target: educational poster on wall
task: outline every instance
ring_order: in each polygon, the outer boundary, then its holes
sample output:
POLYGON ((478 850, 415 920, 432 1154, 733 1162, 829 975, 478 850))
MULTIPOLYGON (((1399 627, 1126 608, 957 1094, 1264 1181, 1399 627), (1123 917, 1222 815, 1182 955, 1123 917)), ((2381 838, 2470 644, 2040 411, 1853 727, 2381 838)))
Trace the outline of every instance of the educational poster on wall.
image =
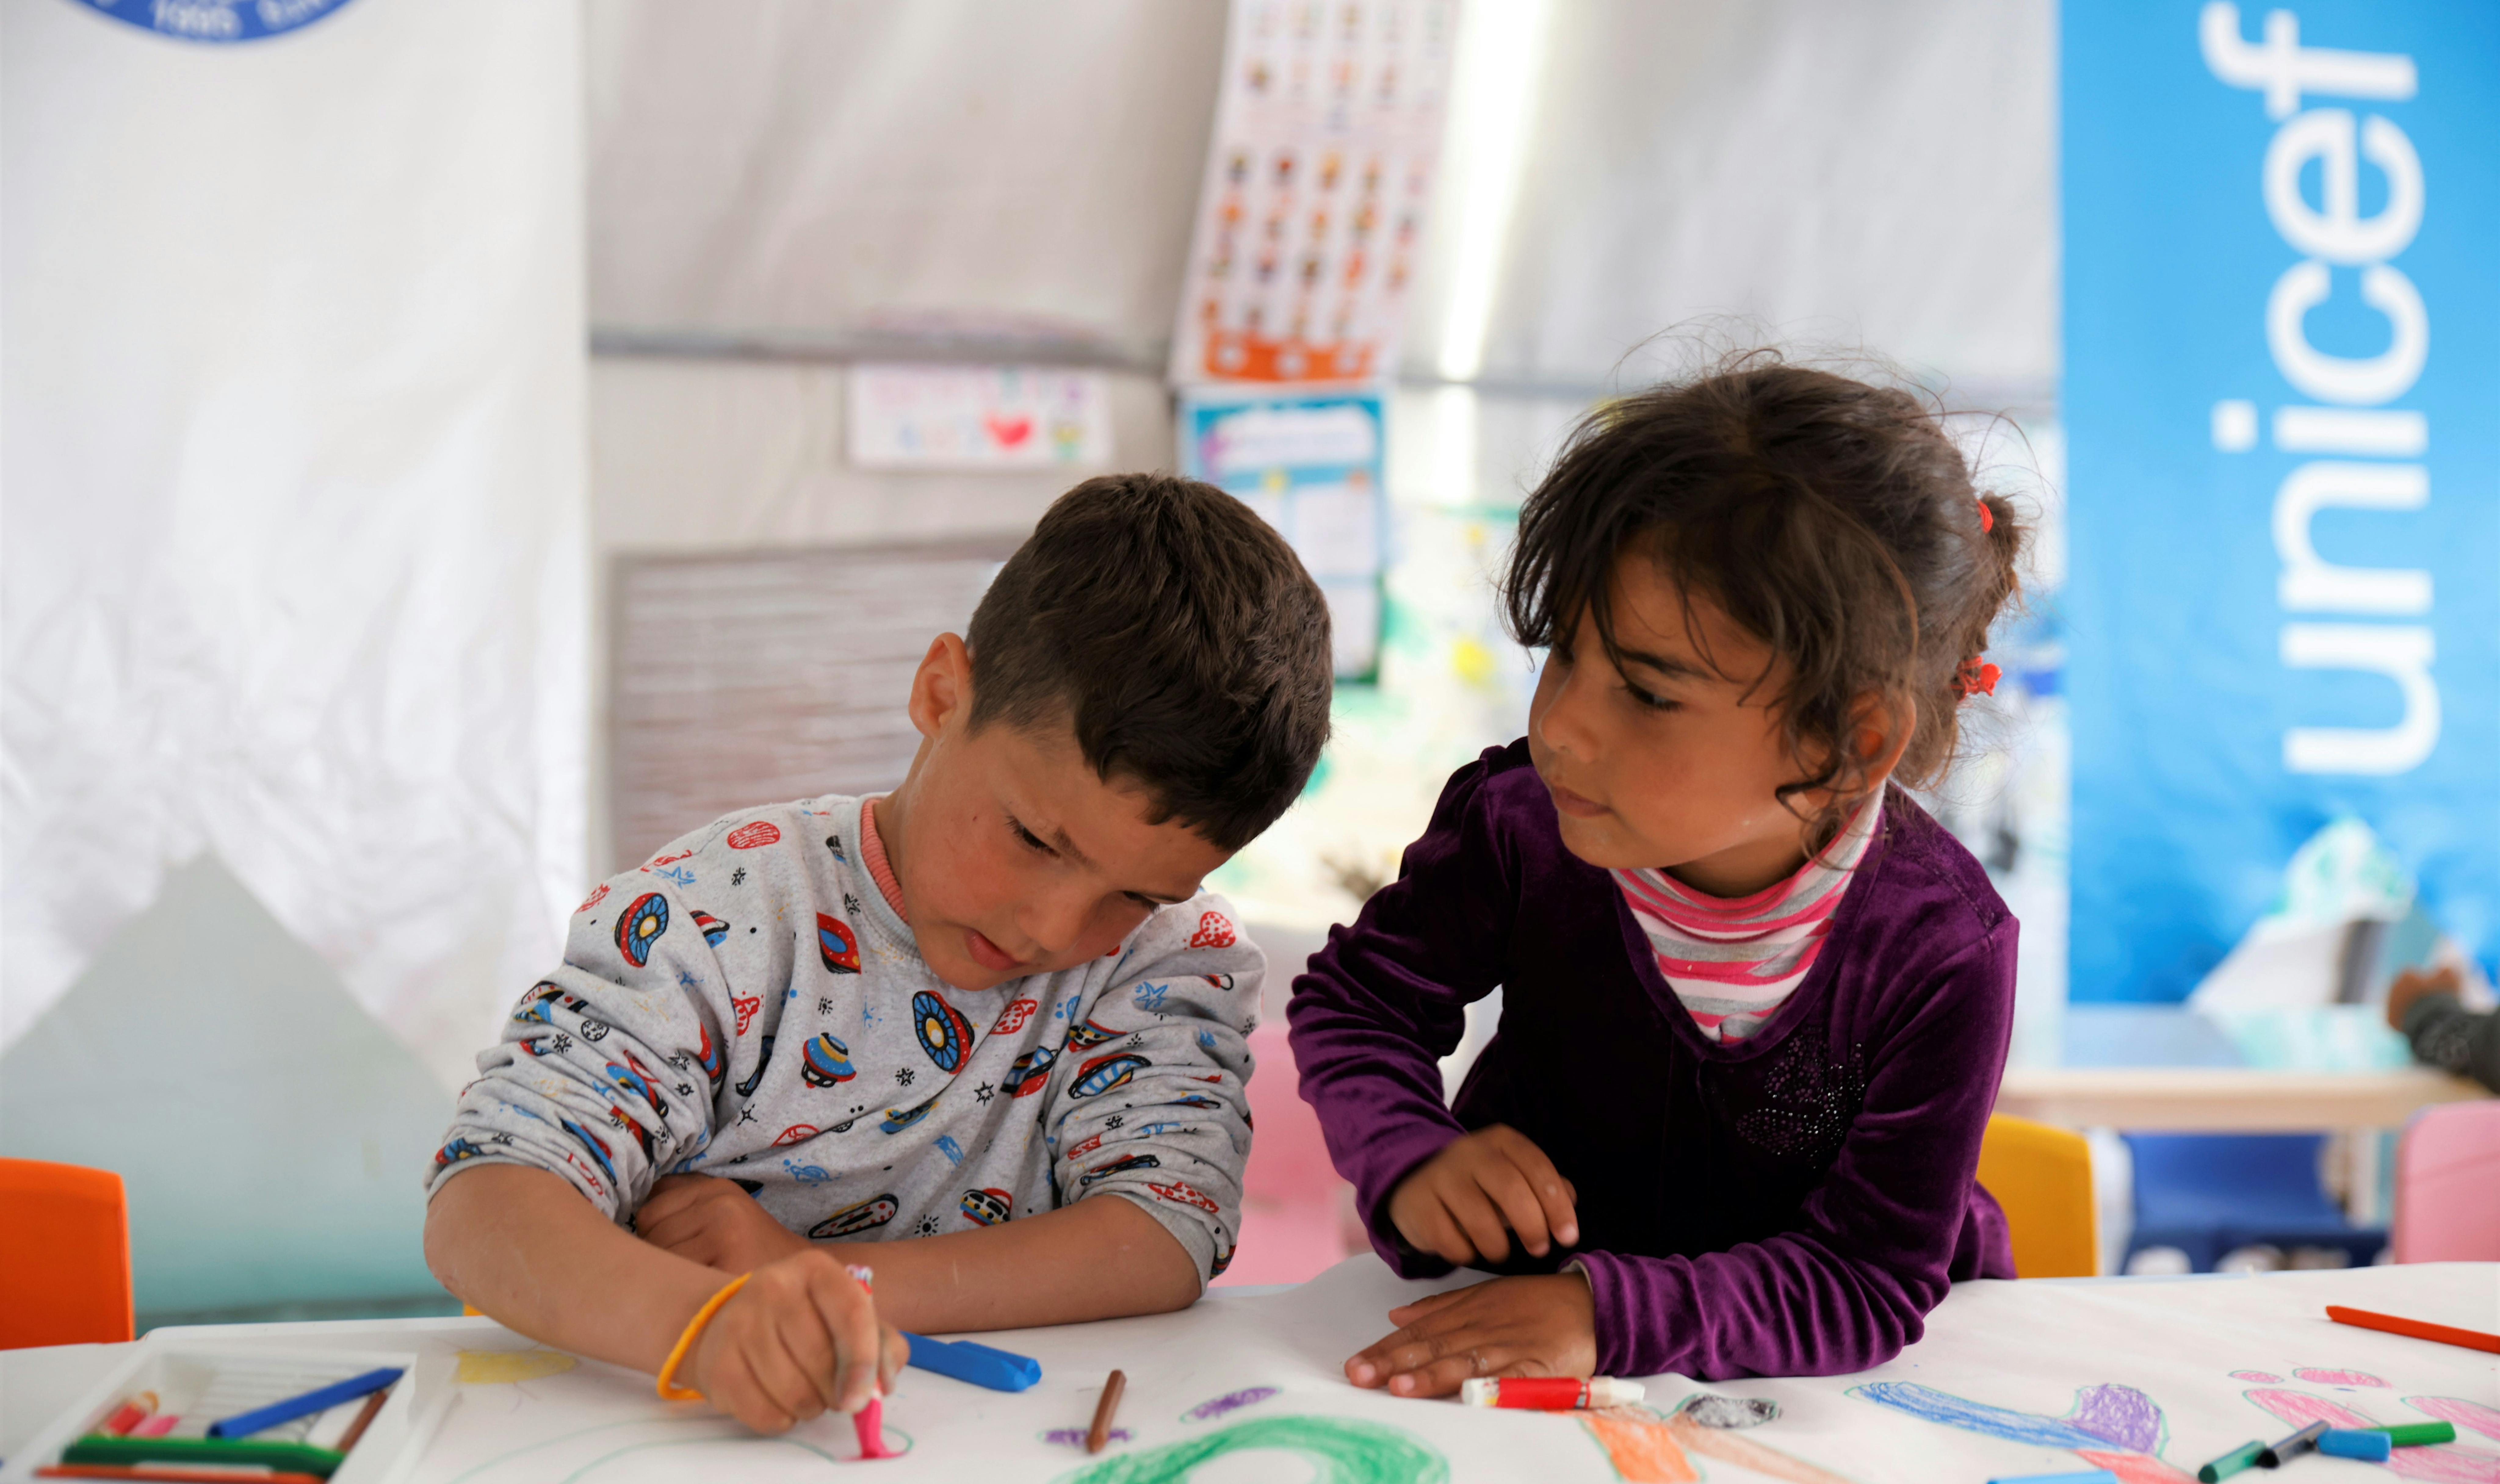
POLYGON ((1204 392, 1184 396, 1179 435, 1184 473, 1217 485, 1242 500, 1286 536, 1329 599, 1336 673, 1339 679, 1372 679, 1378 664, 1387 509, 1384 489, 1382 399, 1372 394, 1281 397, 1204 392))
POLYGON ((2191 0, 2132 0, 2062 8, 2065 416, 2070 442, 2071 663, 2074 764, 2072 995, 2085 1000, 2179 1000, 2268 908, 2294 850, 2330 823, 2357 819, 2401 861, 2437 924, 2490 967, 2500 906, 2500 11, 2481 0, 2303 0, 2263 9, 2191 0))
POLYGON ((1171 378, 1182 385, 1213 381, 1303 384, 1368 381, 1391 371, 1435 171, 1458 9, 1454 0, 1234 0, 1217 113, 1174 338, 1171 378))
POLYGON ((849 461, 865 468, 990 470, 1105 467, 1112 461, 1107 379, 1099 371, 1035 367, 862 364, 851 367, 846 380, 849 461))

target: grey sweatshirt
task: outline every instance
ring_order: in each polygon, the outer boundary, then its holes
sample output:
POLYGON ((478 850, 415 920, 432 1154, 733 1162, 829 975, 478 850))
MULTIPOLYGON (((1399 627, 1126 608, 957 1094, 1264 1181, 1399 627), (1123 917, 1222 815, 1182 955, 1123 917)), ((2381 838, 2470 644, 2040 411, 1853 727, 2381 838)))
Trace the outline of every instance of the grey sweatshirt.
POLYGON ((1209 1279, 1232 1259, 1249 1132, 1246 1088, 1265 956, 1237 931, 1230 906, 1209 892, 1153 913, 1113 956, 970 993, 937 980, 857 855, 860 799, 829 796, 733 814, 672 844, 645 865, 602 884, 573 916, 563 965, 525 994, 457 1103, 449 1137, 426 1176, 430 1190, 472 1163, 519 1163, 559 1174, 614 1220, 628 1221, 663 1174, 695 1173, 735 1179, 785 1227, 817 1240, 880 1240, 966 1231, 1108 1193, 1134 1202, 1165 1225, 1209 1279))

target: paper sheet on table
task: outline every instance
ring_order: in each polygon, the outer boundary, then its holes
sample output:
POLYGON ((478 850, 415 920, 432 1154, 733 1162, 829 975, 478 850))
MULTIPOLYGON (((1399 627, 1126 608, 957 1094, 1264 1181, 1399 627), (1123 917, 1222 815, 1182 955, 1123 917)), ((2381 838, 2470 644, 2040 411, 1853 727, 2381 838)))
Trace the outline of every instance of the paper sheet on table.
MULTIPOLYGON (((1917 1484, 2110 1467, 2128 1484, 2188 1480, 2199 1464, 2253 1437, 2275 1438, 2316 1416, 2354 1422, 2455 1421, 2459 1445, 2399 1453, 2397 1478, 2500 1482, 2500 1357, 2331 1324, 2321 1311, 2331 1302, 2500 1330, 2500 1267, 2452 1265, 2127 1283, 1986 1282, 1961 1285, 1931 1318, 1926 1338, 1889 1366, 1854 1376, 1721 1382, 1710 1390, 1778 1400, 1780 1420, 1741 1434, 1665 1428, 1649 1414, 1539 1414, 1470 1409, 1356 1391, 1341 1379, 1342 1359, 1386 1332, 1389 1307, 1466 1279, 1403 1284, 1366 1254, 1291 1291, 1244 1296, 1218 1290, 1182 1314, 981 1337, 1042 1362, 1041 1385, 1006 1396, 909 1370, 885 1409, 890 1441, 908 1456, 874 1466, 877 1479, 1055 1479, 1088 1484, 1316 1479, 1347 1484, 1534 1479, 1540 1484, 1617 1479, 1917 1484), (1079 1441, 1106 1372, 1116 1366, 1129 1376, 1113 1449, 1088 1460, 1079 1441)), ((439 1321, 427 1342, 474 1352, 459 1373, 473 1379, 408 1480, 414 1484, 507 1484, 566 1478, 591 1484, 734 1476, 754 1484, 855 1476, 857 1448, 847 1419, 819 1419, 776 1439, 756 1438, 701 1405, 657 1403, 647 1377, 545 1352, 483 1321, 439 1321)), ((1649 1406, 1666 1413, 1700 1385, 1673 1375, 1650 1380, 1649 1406)), ((2359 1463, 2315 1459, 2300 1466, 2315 1484, 2365 1477, 2359 1463)), ((306 1326, 271 1329, 301 1344, 306 1326)), ((323 1326, 346 1344, 354 1327, 323 1326)))

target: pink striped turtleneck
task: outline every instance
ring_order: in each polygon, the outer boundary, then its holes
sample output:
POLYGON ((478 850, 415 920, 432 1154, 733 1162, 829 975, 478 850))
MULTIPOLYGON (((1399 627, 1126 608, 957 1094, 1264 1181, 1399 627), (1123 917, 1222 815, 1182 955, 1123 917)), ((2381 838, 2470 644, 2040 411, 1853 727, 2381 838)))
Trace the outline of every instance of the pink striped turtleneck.
POLYGON ((1838 838, 1788 879, 1761 891, 1735 900, 1707 896, 1654 869, 1611 869, 1652 948, 1661 973, 1708 1040, 1732 1043, 1750 1037, 1765 1023, 1811 969, 1827 932, 1829 920, 1869 844, 1882 812, 1881 790, 1862 804, 1838 838))

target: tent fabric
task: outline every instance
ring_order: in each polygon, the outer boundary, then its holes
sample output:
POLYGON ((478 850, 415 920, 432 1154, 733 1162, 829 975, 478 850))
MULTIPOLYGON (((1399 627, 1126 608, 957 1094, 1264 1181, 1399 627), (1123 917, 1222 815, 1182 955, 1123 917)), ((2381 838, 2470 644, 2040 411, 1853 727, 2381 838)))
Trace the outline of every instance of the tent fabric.
POLYGON ((0 600, 0 870, 6 873, 0 1045, 23 1035, 119 924, 155 899, 168 868, 211 852, 446 1084, 457 1084, 502 1008, 554 957, 581 875, 585 541, 579 11, 484 0, 360 0, 289 36, 234 47, 175 42, 60 0, 4 0, 5 272, 5 495, 0 600))
MULTIPOLYGON (((608 0, 591 8, 591 317, 599 326, 822 339, 872 334, 1060 334, 1152 368, 1161 364, 1180 285, 1215 102, 1225 24, 1223 0, 1081 0, 1041 8, 967 1, 765 0, 728 12, 650 0, 608 0)), ((2054 7, 2046 0, 1922 0, 1861 8, 1800 0, 1557 0, 1530 96, 1529 147, 1488 333, 1486 381, 1588 388, 1610 381, 1626 353, 1661 331, 1702 315, 1740 315, 1788 338, 1867 344, 1996 403, 2052 401, 2057 365, 2054 7)), ((1403 357, 1410 374, 1433 373, 1456 235, 1445 210, 1429 223, 1403 357)), ((1444 190, 1472 162, 1444 160, 1444 190)))

